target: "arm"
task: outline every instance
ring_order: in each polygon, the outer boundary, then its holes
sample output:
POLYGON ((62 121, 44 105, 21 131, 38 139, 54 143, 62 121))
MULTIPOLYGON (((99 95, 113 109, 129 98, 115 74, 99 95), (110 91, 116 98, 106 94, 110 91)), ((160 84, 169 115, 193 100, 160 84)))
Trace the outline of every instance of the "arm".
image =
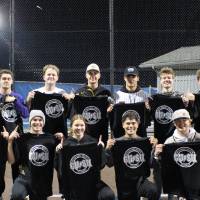
POLYGON ((108 137, 108 139, 105 152, 106 159, 106 163, 108 167, 112 167, 114 164, 112 153, 112 152, 111 150, 115 143, 116 142, 115 139, 112 138, 111 134, 109 134, 108 137))
POLYGON ((24 118, 27 118, 29 114, 28 108, 27 107, 24 102, 24 100, 22 96, 16 93, 12 92, 11 93, 11 94, 6 96, 5 98, 5 102, 14 103, 16 111, 24 118))
POLYGON ((8 162, 11 164, 15 163, 16 160, 13 148, 13 143, 15 139, 19 138, 19 133, 17 131, 18 127, 18 125, 12 132, 9 137, 8 140, 8 150, 7 154, 8 158, 8 162))
POLYGON ((106 149, 105 152, 106 161, 106 165, 109 167, 112 167, 114 164, 112 153, 113 152, 109 149, 106 149))
POLYGON ((27 118, 29 115, 29 110, 25 103, 24 104, 24 100, 22 96, 18 95, 19 96, 15 96, 16 100, 14 102, 16 109, 20 114, 23 118, 27 118))
POLYGON ((13 141, 8 141, 8 152, 7 153, 8 157, 8 161, 10 164, 14 164, 15 162, 15 157, 13 149, 13 141))
POLYGON ((28 94, 27 98, 26 99, 26 103, 29 108, 31 107, 31 102, 35 95, 35 92, 34 91, 30 91, 28 94))
POLYGON ((154 169, 155 170, 160 170, 160 163, 161 155, 160 155, 163 149, 164 144, 163 146, 163 144, 158 144, 155 146, 156 147, 152 149, 150 161, 150 167, 154 169))

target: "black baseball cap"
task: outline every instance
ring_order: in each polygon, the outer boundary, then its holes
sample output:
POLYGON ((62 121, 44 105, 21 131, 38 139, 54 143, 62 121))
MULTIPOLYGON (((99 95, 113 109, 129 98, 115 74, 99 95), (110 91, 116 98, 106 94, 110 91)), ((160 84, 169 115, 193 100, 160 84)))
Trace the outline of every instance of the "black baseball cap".
POLYGON ((124 76, 133 75, 134 75, 138 76, 139 74, 139 73, 136 67, 134 66, 129 66, 128 68, 127 66, 124 72, 124 76))

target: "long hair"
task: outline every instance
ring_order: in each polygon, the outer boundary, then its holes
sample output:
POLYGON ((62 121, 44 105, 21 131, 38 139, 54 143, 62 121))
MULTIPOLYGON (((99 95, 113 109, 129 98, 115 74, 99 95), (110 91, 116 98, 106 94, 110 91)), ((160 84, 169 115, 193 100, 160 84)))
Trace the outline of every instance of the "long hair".
MULTIPOLYGON (((71 119, 69 133, 69 134, 71 137, 73 133, 72 132, 72 126, 74 122, 74 121, 78 120, 82 120, 84 122, 85 126, 85 127, 87 130, 87 126, 85 118, 80 114, 77 114, 73 115, 73 117, 71 119)), ((85 131, 86 133, 86 129, 85 131)))

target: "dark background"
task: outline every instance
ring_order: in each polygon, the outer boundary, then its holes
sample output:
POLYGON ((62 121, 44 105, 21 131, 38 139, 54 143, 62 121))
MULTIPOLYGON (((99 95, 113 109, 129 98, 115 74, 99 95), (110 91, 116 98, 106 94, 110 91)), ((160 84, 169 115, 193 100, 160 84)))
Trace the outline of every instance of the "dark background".
MULTIPOLYGON (((109 0, 15 0, 15 79, 22 81, 42 81, 41 72, 43 66, 50 63, 58 65, 61 70, 60 81, 68 83, 81 83, 85 82, 85 70, 87 65, 93 62, 97 63, 101 67, 103 84, 109 84, 110 50, 109 27, 109 0)), ((114 0, 114 68, 115 84, 123 84, 123 71, 126 66, 131 65, 138 65, 143 62, 161 55, 183 46, 191 46, 200 44, 200 1, 198 0, 132 0, 114 0)), ((0 0, 0 12, 4 14, 4 19, 7 23, 0 29, 0 66, 9 67, 9 47, 10 43, 9 22, 9 0, 0 0)), ((140 86, 156 86, 156 73, 152 70, 148 69, 140 71, 141 79, 140 86)))

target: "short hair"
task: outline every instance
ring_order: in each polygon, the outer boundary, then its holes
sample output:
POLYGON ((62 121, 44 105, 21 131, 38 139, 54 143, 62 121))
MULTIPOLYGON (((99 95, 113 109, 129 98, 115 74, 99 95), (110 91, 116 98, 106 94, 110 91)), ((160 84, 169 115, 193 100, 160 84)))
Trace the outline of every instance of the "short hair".
POLYGON ((200 79, 200 68, 198 71, 197 69, 196 75, 198 82, 200 79))
POLYGON ((139 125, 140 121, 140 117, 138 113, 136 111, 132 110, 129 110, 125 112, 122 116, 122 125, 124 123, 126 119, 130 119, 131 120, 135 119, 138 123, 139 125))
POLYGON ((0 78, 1 78, 3 74, 7 74, 11 75, 12 79, 14 79, 14 75, 12 71, 8 69, 1 69, 0 72, 0 78))
POLYGON ((175 73, 173 69, 169 67, 164 67, 160 70, 159 74, 160 78, 162 74, 172 74, 173 78, 175 78, 175 73))
POLYGON ((60 72, 59 68, 55 65, 51 64, 48 64, 44 66, 43 69, 43 74, 44 76, 47 70, 48 69, 52 69, 56 71, 58 76, 59 76, 60 72))

